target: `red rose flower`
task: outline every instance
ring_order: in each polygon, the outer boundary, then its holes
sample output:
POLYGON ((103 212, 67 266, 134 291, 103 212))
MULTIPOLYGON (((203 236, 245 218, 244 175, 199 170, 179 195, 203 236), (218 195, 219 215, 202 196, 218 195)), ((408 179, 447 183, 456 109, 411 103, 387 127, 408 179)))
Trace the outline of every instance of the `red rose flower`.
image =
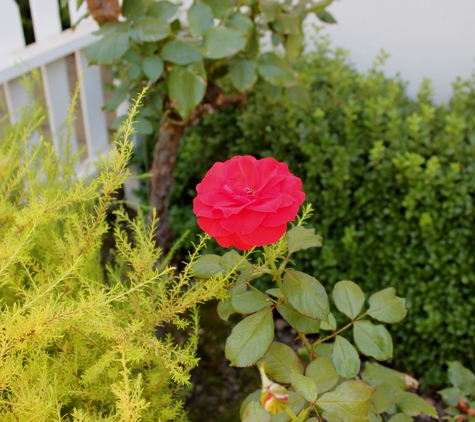
POLYGON ((197 196, 194 200, 193 207, 194 212, 198 217, 198 224, 201 229, 216 239, 219 244, 224 247, 234 246, 241 250, 247 250, 253 247, 274 243, 280 239, 286 231, 288 222, 294 220, 305 197, 302 191, 302 181, 290 173, 287 165, 272 158, 266 158, 259 160, 251 156, 236 156, 223 163, 218 162, 208 171, 201 183, 197 185, 197 196))

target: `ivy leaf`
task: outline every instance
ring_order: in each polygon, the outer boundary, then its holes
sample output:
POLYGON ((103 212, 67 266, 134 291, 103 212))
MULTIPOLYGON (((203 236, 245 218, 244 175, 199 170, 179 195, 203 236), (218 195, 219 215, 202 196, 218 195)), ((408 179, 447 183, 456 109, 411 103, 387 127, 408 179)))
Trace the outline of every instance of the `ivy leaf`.
POLYGON ((291 384, 295 389, 297 393, 307 401, 311 403, 315 402, 317 398, 317 385, 315 381, 311 378, 296 372, 291 372, 291 384))
POLYGON ((277 310, 286 321, 296 330, 304 334, 309 334, 318 333, 321 321, 316 319, 309 318, 301 314, 289 304, 281 303, 277 305, 277 310))
POLYGON ((351 281, 340 281, 335 284, 332 295, 336 307, 341 312, 352 320, 354 320, 360 313, 365 301, 365 295, 358 285, 351 281))
POLYGON ((314 247, 322 247, 322 236, 315 235, 315 228, 308 229, 301 226, 297 226, 288 231, 287 241, 289 254, 293 253, 300 250, 305 250, 314 247))
POLYGON ((413 393, 407 392, 399 392, 396 397, 396 404, 399 409, 405 414, 409 416, 416 416, 422 414, 438 418, 438 414, 435 408, 427 402, 424 399, 413 393))
POLYGON ((203 279, 207 279, 212 277, 217 274, 224 272, 220 265, 220 261, 221 257, 217 255, 213 254, 207 254, 199 257, 195 262, 192 267, 194 277, 203 279))
POLYGON ((343 337, 339 336, 336 336, 333 349, 332 356, 332 361, 335 368, 340 375, 344 378, 352 378, 357 375, 360 369, 360 359, 357 351, 353 345, 347 340, 343 337))
POLYGON ((475 374, 465 367, 458 361, 448 362, 448 377, 450 382, 454 387, 458 387, 463 391, 468 394, 472 394, 475 390, 475 374))
POLYGON ((323 417, 327 414, 339 420, 347 422, 362 422, 366 420, 366 416, 369 410, 374 389, 362 381, 346 381, 340 385, 333 391, 323 394, 317 401, 317 405, 324 409, 323 417))
POLYGON ((185 67, 176 65, 172 69, 168 78, 168 87, 169 95, 175 106, 179 114, 184 118, 189 117, 193 110, 201 101, 205 94, 207 85, 206 78, 206 74, 202 62, 195 62, 185 67))
POLYGON ((393 348, 392 339, 389 333, 383 325, 375 325, 367 320, 361 320, 356 322, 355 322, 353 330, 354 340, 358 348, 364 355, 373 357, 378 360, 386 360, 393 356, 393 348))
POLYGON ((302 314, 310 318, 323 320, 327 318, 329 311, 329 304, 327 295, 325 289, 317 279, 305 273, 288 269, 283 279, 283 287, 284 293, 290 304, 302 314))
POLYGON ((204 45, 203 43, 202 52, 205 57, 213 59, 219 59, 233 55, 242 50, 245 46, 248 39, 245 33, 239 30, 222 27, 216 27, 214 26, 207 29, 203 36, 204 45))
POLYGON ((153 55, 147 57, 143 60, 142 67, 144 73, 151 82, 156 82, 163 72, 164 64, 161 58, 157 55, 153 55))
POLYGON ((258 71, 265 81, 269 82, 271 84, 282 87, 289 86, 296 82, 293 69, 274 53, 269 52, 262 55, 258 65, 258 71))
POLYGON ((305 374, 313 379, 317 383, 318 394, 322 394, 332 389, 337 383, 339 379, 339 375, 334 366, 329 358, 325 357, 319 357, 310 363, 306 369, 305 374))
POLYGON ((231 303, 234 310, 239 313, 244 314, 250 314, 271 306, 271 302, 266 295, 260 292, 254 291, 249 291, 244 293, 231 296, 231 303))
POLYGON ((139 42, 154 42, 159 41, 166 38, 170 35, 171 31, 170 25, 166 22, 149 16, 145 16, 147 17, 142 17, 137 20, 135 30, 130 31, 130 35, 134 41, 139 42))
POLYGON ((286 384, 290 383, 292 372, 302 373, 303 371, 298 357, 291 347, 283 343, 277 342, 273 342, 262 359, 265 363, 265 368, 266 372, 274 381, 286 384))
POLYGON ((405 307, 405 299, 397 297, 395 289, 390 287, 373 294, 368 301, 370 305, 367 313, 373 318, 386 323, 396 323, 401 321, 407 315, 407 311, 405 307))
POLYGON ((168 1, 160 1, 152 4, 147 10, 146 15, 158 19, 162 21, 167 21, 175 15, 178 10, 178 5, 172 3, 168 1))
POLYGON ((87 47, 86 48, 86 56, 90 64, 109 64, 123 56, 129 47, 129 33, 116 32, 109 35, 104 36, 101 40, 87 47))
POLYGON ((269 0, 259 0, 259 5, 261 10, 263 14, 264 20, 266 22, 273 22, 281 10, 282 6, 277 1, 269 0))
POLYGON ((238 60, 233 60, 230 65, 230 73, 231 81, 236 88, 241 92, 246 91, 252 87, 258 79, 257 70, 257 64, 255 61, 243 59, 238 60))
POLYGON ((188 10, 187 15, 191 33, 197 37, 201 37, 205 33, 207 29, 213 26, 213 14, 211 8, 207 5, 199 1, 195 1, 192 6, 188 10))
POLYGON ((271 344, 274 337, 274 325, 272 315, 272 309, 265 309, 247 317, 236 325, 232 331, 226 342, 225 351, 225 355, 230 361, 232 366, 244 367, 253 365, 265 354, 271 344))
POLYGON ((252 401, 248 405, 245 409, 242 418, 242 422, 271 422, 271 414, 264 409, 258 402, 252 401))
POLYGON ((181 40, 176 39, 167 42, 163 47, 161 51, 161 55, 163 60, 177 64, 182 65, 187 65, 193 62, 202 60, 202 56, 200 54, 197 49, 190 44, 186 42, 181 40))

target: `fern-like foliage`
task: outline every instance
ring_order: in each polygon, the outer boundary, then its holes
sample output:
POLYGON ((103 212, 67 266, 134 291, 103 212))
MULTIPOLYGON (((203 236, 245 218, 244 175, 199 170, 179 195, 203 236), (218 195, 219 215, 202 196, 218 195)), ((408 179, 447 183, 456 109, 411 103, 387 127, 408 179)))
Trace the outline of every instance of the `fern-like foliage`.
POLYGON ((15 125, 4 128, 0 143, 0 353, 0 421, 152 421, 187 420, 180 400, 189 383, 189 371, 199 363, 195 355, 199 320, 196 305, 212 298, 225 298, 231 275, 219 275, 201 284, 193 281, 191 268, 206 240, 199 244, 181 273, 164 264, 157 266, 161 251, 155 248, 152 229, 154 223, 146 225, 143 218, 130 219, 124 210, 116 211, 116 226, 111 228, 105 219, 116 192, 128 176, 127 165, 132 153, 133 120, 140 103, 140 96, 118 134, 115 148, 101 164, 100 176, 88 182, 76 178, 73 171, 75 158, 67 151, 59 157, 51 145, 42 138, 34 144, 31 140, 43 120, 42 108, 26 111, 15 125), (104 234, 112 229, 116 245, 115 258, 104 268, 101 264, 101 248, 104 234))

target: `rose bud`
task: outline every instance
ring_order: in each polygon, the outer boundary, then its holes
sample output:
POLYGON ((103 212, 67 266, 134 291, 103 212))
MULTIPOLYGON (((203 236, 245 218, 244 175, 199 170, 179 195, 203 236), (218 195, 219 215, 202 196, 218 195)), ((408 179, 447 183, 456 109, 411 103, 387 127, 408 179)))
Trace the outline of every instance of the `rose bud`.
POLYGON ((287 391, 285 387, 279 384, 272 382, 267 376, 265 372, 265 363, 263 362, 259 368, 260 373, 262 382, 262 391, 260 399, 261 404, 265 410, 272 414, 282 413, 286 408, 288 404, 289 400, 289 396, 287 391))

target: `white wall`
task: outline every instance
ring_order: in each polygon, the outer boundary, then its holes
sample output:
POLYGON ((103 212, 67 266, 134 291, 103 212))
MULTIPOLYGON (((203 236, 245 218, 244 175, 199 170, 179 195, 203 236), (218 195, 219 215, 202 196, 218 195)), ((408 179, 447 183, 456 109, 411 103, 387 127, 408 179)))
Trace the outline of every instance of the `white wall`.
POLYGON ((411 96, 415 95, 424 76, 432 79, 436 93, 435 100, 439 102, 448 100, 452 92, 451 83, 459 76, 465 79, 469 78, 475 68, 475 0, 337 0, 328 9, 339 23, 335 25, 326 25, 325 32, 331 36, 335 44, 350 50, 352 60, 360 71, 367 70, 382 47, 390 56, 384 69, 389 76, 399 72, 403 79, 410 82, 408 89, 411 96))

